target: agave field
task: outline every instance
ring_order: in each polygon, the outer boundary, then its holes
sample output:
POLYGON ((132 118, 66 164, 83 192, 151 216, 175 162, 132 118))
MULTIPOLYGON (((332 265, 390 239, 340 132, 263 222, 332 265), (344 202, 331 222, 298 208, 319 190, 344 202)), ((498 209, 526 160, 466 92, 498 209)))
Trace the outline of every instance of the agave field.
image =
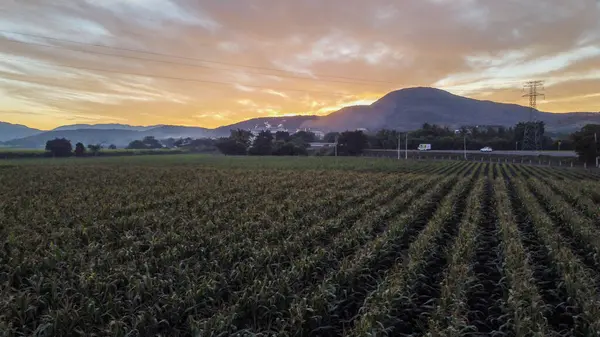
POLYGON ((385 170, 330 166, 326 168, 258 167, 162 164, 115 165, 89 160, 83 165, 0 165, 0 336, 600 336, 600 173, 593 171, 472 162, 432 162, 386 161, 385 170))

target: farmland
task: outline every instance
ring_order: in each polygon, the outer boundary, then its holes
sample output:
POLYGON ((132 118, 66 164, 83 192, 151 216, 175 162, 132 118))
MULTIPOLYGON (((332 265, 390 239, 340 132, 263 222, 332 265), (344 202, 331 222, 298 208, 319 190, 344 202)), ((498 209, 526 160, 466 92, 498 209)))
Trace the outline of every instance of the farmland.
POLYGON ((106 158, 56 161, 8 161, 0 165, 0 336, 416 336, 454 336, 477 335, 516 336, 600 336, 600 174, 596 171, 459 161, 418 162, 359 158, 307 158, 291 159, 187 157, 162 158, 106 158))

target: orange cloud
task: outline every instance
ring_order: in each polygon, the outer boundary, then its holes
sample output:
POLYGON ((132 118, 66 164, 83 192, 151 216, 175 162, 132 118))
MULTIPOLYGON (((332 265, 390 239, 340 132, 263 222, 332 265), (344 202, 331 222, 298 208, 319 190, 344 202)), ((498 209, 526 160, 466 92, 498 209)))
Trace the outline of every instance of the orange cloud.
POLYGON ((391 0, 271 1, 116 0, 49 3, 41 0, 3 3, 0 30, 0 120, 21 123, 41 128, 51 128, 61 124, 114 122, 136 124, 175 124, 214 127, 254 117, 296 114, 325 114, 347 105, 368 103, 392 90, 412 86, 437 86, 470 97, 525 104, 521 96, 521 82, 531 79, 546 79, 548 99, 539 106, 546 111, 597 111, 600 104, 597 88, 600 80, 600 11, 596 2, 584 0, 479 1, 406 0, 399 3, 391 0))

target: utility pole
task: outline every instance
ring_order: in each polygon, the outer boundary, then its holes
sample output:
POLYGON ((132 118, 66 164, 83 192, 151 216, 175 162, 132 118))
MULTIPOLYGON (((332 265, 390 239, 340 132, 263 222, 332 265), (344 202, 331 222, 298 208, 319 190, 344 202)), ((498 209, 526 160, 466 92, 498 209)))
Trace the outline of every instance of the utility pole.
POLYGON ((398 134, 397 141, 397 159, 400 160, 400 140, 401 136, 402 135, 398 134))
POLYGON ((338 143, 339 135, 336 135, 335 142, 335 155, 337 158, 338 152, 338 143))
POLYGON ((600 158, 600 156, 598 156, 598 132, 594 132, 594 149, 596 149, 596 167, 600 167, 600 163, 598 162, 600 158))
POLYGON ((464 136, 464 159, 467 160, 467 156, 466 141, 466 133, 464 136))
POLYGON ((529 120, 525 127, 522 148, 522 150, 527 150, 540 151, 540 126, 536 116, 537 97, 545 97, 544 93, 540 93, 537 91, 543 89, 543 81, 529 81, 525 83, 524 89, 529 91, 521 97, 528 97, 530 110, 529 116, 529 120))
POLYGON ((405 137, 405 159, 408 159, 408 132, 406 132, 405 137))

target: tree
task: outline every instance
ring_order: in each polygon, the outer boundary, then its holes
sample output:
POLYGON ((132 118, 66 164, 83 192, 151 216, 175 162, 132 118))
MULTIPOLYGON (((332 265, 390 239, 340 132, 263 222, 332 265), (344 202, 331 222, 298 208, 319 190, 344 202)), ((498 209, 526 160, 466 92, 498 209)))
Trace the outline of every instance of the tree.
POLYGON ((267 131, 261 131, 255 139, 251 147, 249 148, 248 153, 251 155, 256 155, 267 156, 272 154, 272 148, 273 136, 270 131, 266 130, 267 131))
POLYGON ((272 155, 277 156, 304 156, 308 155, 308 151, 304 146, 300 146, 294 143, 295 142, 290 142, 276 141, 273 145, 272 155))
POLYGON ((78 142, 75 147, 75 156, 80 157, 84 156, 85 154, 86 149, 83 143, 79 142, 78 142))
POLYGON ((189 137, 184 139, 180 139, 174 142, 173 146, 195 152, 213 152, 217 151, 216 142, 212 139, 208 138, 204 138, 194 139, 189 137))
POLYGON ((158 149, 162 148, 162 144, 152 136, 146 136, 142 141, 146 147, 146 148, 151 149, 158 149))
POLYGON ((228 155, 247 155, 247 148, 245 144, 230 137, 225 138, 220 138, 215 144, 216 148, 223 154, 228 155))
POLYGON ((575 150, 579 156, 580 160, 581 160, 587 163, 595 163, 597 157, 600 156, 600 149, 598 145, 598 137, 600 137, 600 124, 589 124, 584 126, 581 130, 576 132, 571 135, 571 137, 575 150))
POLYGON ((368 140, 366 135, 361 131, 346 131, 341 133, 338 140, 338 153, 345 155, 350 155, 352 156, 361 154, 368 144, 368 140))
POLYGON ((316 137, 314 133, 305 131, 299 131, 299 132, 292 134, 291 137, 290 142, 294 142, 295 146, 302 147, 306 149, 310 147, 310 143, 315 141, 316 137))
POLYGON ((88 148, 94 155, 97 155, 100 150, 102 149, 102 145, 100 144, 90 144, 89 143, 88 148))
POLYGON ((192 141, 192 138, 188 137, 189 138, 181 138, 173 142, 172 145, 174 147, 180 148, 181 147, 185 147, 189 145, 192 141))
POLYGON ((277 131, 275 134, 275 141, 279 141, 288 142, 291 140, 291 136, 290 136, 289 132, 285 131, 277 131))
POLYGON ((304 143, 308 143, 315 142, 316 138, 316 136, 314 133, 306 131, 300 131, 296 133, 295 132, 292 136, 291 135, 292 139, 298 140, 304 143))
POLYGON ((170 138, 164 139, 161 142, 165 147, 170 148, 176 147, 175 145, 178 141, 182 140, 182 138, 176 139, 172 137, 168 137, 170 138))
POLYGON ((251 141, 253 137, 252 133, 250 131, 242 129, 238 129, 234 130, 230 130, 230 136, 229 138, 237 142, 242 144, 246 149, 251 145, 251 141))
POLYGON ((145 143, 143 141, 139 140, 135 140, 131 142, 130 142, 126 149, 147 149, 147 147, 145 143))
POLYGON ((230 136, 225 138, 221 138, 217 140, 214 144, 218 150, 222 153, 226 155, 246 155, 249 147, 254 137, 250 131, 242 129, 237 129, 235 130, 230 130, 230 136))
POLYGON ((323 141, 327 143, 334 143, 336 142, 336 138, 341 134, 338 132, 330 132, 326 134, 325 135, 323 141))
POLYGON ((45 149, 51 153, 55 157, 69 157, 72 153, 72 146, 70 141, 64 138, 55 138, 57 139, 47 141, 45 149))
POLYGON ((393 149, 397 148, 399 140, 400 133, 396 130, 392 130, 382 129, 377 132, 374 137, 375 144, 370 144, 375 148, 389 149, 393 149))
POLYGON ((117 146, 113 144, 111 144, 108 148, 111 150, 116 150, 117 148, 117 146))

